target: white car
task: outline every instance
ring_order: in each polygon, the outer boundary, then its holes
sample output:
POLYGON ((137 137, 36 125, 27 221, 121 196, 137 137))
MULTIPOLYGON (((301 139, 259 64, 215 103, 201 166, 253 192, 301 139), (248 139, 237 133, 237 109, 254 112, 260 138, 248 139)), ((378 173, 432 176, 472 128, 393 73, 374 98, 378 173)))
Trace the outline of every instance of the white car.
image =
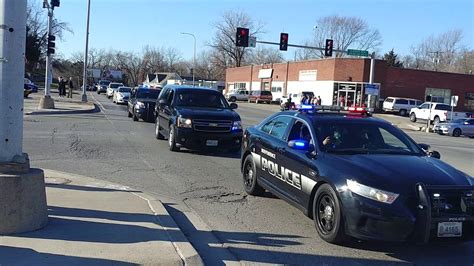
POLYGON ((398 113, 399 115, 404 116, 408 115, 411 109, 421 105, 422 101, 416 99, 406 98, 392 97, 388 97, 384 100, 383 105, 383 111, 386 112, 398 113))
POLYGON ((113 95, 114 91, 118 89, 119 87, 123 87, 125 85, 122 83, 110 83, 108 87, 107 88, 106 95, 109 99, 114 96, 113 95))
POLYGON ((124 87, 119 87, 113 94, 113 102, 118 104, 123 103, 127 103, 130 97, 131 92, 131 88, 130 87, 126 87, 122 86, 124 87))
POLYGON ((410 119, 413 123, 419 120, 423 120, 425 121, 429 120, 435 124, 439 124, 440 122, 444 122, 448 120, 453 119, 466 118, 471 116, 471 114, 467 112, 453 112, 451 117, 451 107, 449 104, 433 102, 426 102, 421 105, 417 107, 410 110, 410 119))
POLYGON ((226 94, 225 96, 227 100, 231 102, 242 101, 248 101, 249 93, 250 92, 244 89, 240 89, 238 90, 232 91, 226 94))

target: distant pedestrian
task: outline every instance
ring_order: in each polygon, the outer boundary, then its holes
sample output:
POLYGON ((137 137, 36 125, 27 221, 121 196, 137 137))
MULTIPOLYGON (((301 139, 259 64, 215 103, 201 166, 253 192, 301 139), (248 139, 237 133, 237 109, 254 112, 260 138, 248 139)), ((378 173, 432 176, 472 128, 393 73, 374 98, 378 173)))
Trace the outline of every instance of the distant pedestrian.
POLYGON ((316 103, 317 105, 321 105, 322 103, 321 97, 319 96, 317 96, 316 103))
POLYGON ((73 86, 74 88, 73 84, 72 77, 70 77, 68 83, 68 96, 66 97, 71 98, 73 98, 73 86))
POLYGON ((58 88, 59 97, 63 97, 61 96, 65 95, 65 81, 61 75, 58 80, 59 81, 58 88))

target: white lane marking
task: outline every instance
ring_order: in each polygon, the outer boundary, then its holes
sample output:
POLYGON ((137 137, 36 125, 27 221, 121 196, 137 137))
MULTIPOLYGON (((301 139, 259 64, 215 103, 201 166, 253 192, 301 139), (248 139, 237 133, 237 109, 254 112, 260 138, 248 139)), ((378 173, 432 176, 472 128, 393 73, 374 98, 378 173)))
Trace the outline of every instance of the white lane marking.
POLYGON ((99 105, 100 109, 104 110, 102 111, 107 111, 107 109, 103 106, 101 102, 98 101, 92 93, 90 94, 91 96, 98 105, 99 105))

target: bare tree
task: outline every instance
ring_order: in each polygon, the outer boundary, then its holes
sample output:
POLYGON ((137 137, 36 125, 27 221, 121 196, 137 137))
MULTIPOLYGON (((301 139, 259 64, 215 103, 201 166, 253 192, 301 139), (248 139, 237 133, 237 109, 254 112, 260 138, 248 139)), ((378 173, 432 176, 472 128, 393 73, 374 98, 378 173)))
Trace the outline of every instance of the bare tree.
POLYGON ((137 85, 139 81, 139 77, 142 67, 142 58, 133 53, 129 52, 117 52, 115 56, 115 63, 121 71, 125 74, 126 79, 125 82, 132 86, 137 85))
MULTIPOLYGON (((377 29, 372 29, 365 20, 357 17, 348 17, 335 15, 319 18, 317 21, 317 27, 313 33, 313 40, 309 43, 313 46, 320 47, 325 47, 325 39, 331 39, 334 41, 334 50, 347 50, 348 48, 364 50, 376 50, 381 45, 382 39, 380 33, 377 29)), ((324 51, 305 49, 303 51, 299 52, 298 57, 302 59, 319 58, 324 58, 324 51)), ((344 56, 344 53, 336 52, 334 56, 339 57, 344 56)))
POLYGON ((257 64, 278 63, 280 63, 284 61, 284 59, 283 55, 279 50, 270 48, 260 48, 260 47, 255 50, 252 53, 249 57, 248 63, 257 64))
POLYGON ((237 27, 241 27, 250 28, 250 36, 257 36, 263 32, 263 24, 255 22, 250 16, 242 11, 228 11, 223 14, 221 21, 220 21, 215 24, 216 31, 211 46, 217 50, 221 57, 220 63, 222 63, 221 67, 233 66, 237 67, 241 66, 248 51, 245 47, 236 47, 236 31, 237 27))
POLYGON ((474 50, 463 49, 459 54, 456 61, 456 72, 466 74, 472 74, 474 71, 474 50))

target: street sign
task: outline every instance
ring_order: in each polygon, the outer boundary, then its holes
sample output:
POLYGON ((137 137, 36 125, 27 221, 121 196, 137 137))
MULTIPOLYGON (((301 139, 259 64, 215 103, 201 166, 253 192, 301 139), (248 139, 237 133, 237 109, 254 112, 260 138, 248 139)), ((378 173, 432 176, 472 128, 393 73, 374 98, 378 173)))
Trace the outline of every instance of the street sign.
POLYGON ((380 88, 379 84, 365 84, 365 94, 368 95, 374 95, 378 96, 379 94, 379 86, 380 88))
POLYGON ((368 51, 352 49, 348 49, 347 51, 347 55, 355 56, 359 56, 368 57, 369 54, 368 51))
POLYGON ((451 106, 455 107, 455 105, 456 107, 458 102, 459 96, 455 95, 454 95, 452 96, 451 97, 451 106))
POLYGON ((252 36, 250 36, 249 39, 249 47, 254 48, 256 47, 257 39, 256 37, 252 36))

